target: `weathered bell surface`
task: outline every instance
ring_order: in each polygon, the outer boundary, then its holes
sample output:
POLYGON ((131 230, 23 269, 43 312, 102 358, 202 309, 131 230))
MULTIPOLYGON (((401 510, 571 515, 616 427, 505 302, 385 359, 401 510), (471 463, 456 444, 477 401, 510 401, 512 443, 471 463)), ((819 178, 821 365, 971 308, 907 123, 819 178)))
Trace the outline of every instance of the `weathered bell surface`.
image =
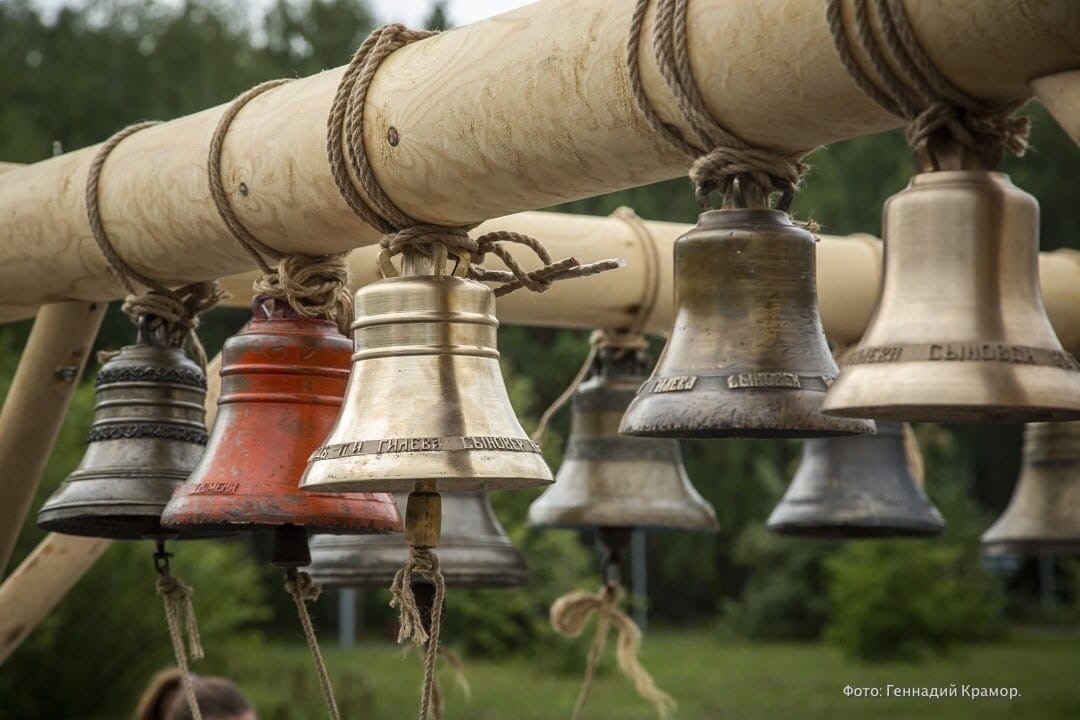
POLYGON ((1047 318, 1041 297, 1038 274, 1039 209, 1035 198, 1015 187, 1003 173, 975 171, 943 171, 916 175, 906 189, 888 200, 884 210, 885 268, 883 286, 875 314, 858 347, 841 358, 842 372, 828 393, 823 408, 828 414, 901 420, 943 422, 1021 422, 1080 418, 1080 365, 1061 346, 1047 318))
POLYGON ((222 352, 221 381, 218 414, 204 455, 186 482, 178 488, 162 515, 162 523, 190 537, 220 536, 235 531, 269 531, 285 525, 295 525, 312 532, 353 533, 392 532, 401 530, 401 519, 391 496, 385 493, 342 494, 300 493, 298 484, 311 454, 328 434, 340 408, 350 370, 351 342, 339 333, 332 321, 301 318, 281 302, 275 310, 256 303, 254 316, 244 329, 226 342, 222 352))
POLYGON ((38 525, 46 530, 65 534, 123 539, 160 538, 176 534, 160 527, 160 514, 176 488, 187 478, 202 454, 208 439, 204 421, 205 373, 179 349, 165 346, 140 335, 137 345, 124 347, 102 367, 96 378, 95 412, 85 455, 80 464, 43 505, 38 515, 38 525))
POLYGON ((901 423, 882 421, 877 423, 877 434, 868 436, 812 439, 804 443, 800 465, 786 493, 769 518, 767 525, 774 532, 803 537, 846 538, 928 536, 940 534, 946 526, 943 519, 921 487, 921 463, 913 435, 907 443, 905 427, 901 423))
POLYGON ((821 327, 816 296, 815 241, 810 233, 792 224, 785 212, 766 209, 713 210, 702 214, 696 226, 675 243, 676 314, 671 334, 652 377, 644 383, 623 418, 620 432, 629 435, 672 437, 809 437, 872 433, 873 422, 829 417, 819 412, 826 389, 838 372, 821 327))
MULTIPOLYGON (((486 492, 446 494, 442 496, 442 534, 438 554, 441 568, 448 586, 465 587, 497 587, 523 584, 527 576, 525 563, 493 513, 486 492)), ((402 535, 345 536, 317 535, 310 540, 312 563, 308 571, 314 579, 325 586, 370 586, 387 587, 408 558, 409 549, 402 535)), ((405 512, 406 494, 397 495, 400 511, 405 512)), ((418 576, 414 576, 417 582, 424 581, 418 576)))
POLYGON ((716 531, 717 522, 714 510, 695 490, 684 469, 677 439, 620 437, 618 429, 622 414, 647 376, 648 357, 643 353, 601 347, 592 369, 592 374, 576 391, 572 400, 571 429, 563 461, 554 485, 546 490, 529 508, 528 521, 533 526, 668 528, 685 530, 716 531))
POLYGON ((483 489, 518 488, 550 483, 553 479, 537 445, 524 432, 510 404, 498 361, 493 291, 481 283, 453 276, 430 275, 389 278, 372 283, 356 292, 353 367, 344 404, 329 438, 312 456, 302 483, 303 489, 329 491, 459 492, 483 489))
POLYGON ((1080 554, 1080 422, 1061 423, 1033 423, 1025 427, 1022 471, 1006 512, 981 536, 984 546, 1013 554, 1080 554))

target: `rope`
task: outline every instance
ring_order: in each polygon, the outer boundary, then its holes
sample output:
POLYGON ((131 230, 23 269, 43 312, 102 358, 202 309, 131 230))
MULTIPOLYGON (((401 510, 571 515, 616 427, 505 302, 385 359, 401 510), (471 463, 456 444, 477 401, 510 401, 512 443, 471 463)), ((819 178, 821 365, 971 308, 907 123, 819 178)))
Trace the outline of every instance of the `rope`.
POLYGON ((933 144, 945 139, 970 150, 985 168, 995 168, 1005 150, 1018 157, 1026 152, 1031 120, 1025 117, 1010 117, 1020 104, 993 105, 972 97, 951 83, 937 68, 917 39, 902 0, 854 0, 853 28, 848 27, 840 0, 825 0, 827 21, 834 46, 843 65, 859 88, 885 110, 908 121, 907 140, 914 149, 917 163, 922 171, 942 169, 942 163, 935 155, 933 144), (859 64, 854 47, 865 55, 879 83, 859 64), (880 39, 874 32, 874 17, 880 30, 880 39))
POLYGON ((607 583, 596 593, 574 591, 556 600, 552 606, 550 616, 552 628, 564 637, 575 638, 580 637, 593 614, 597 617, 596 633, 588 655, 584 680, 571 716, 572 720, 582 720, 600 658, 612 625, 618 630, 616 658, 621 670, 633 683, 638 695, 652 704, 659 718, 669 720, 677 706, 673 698, 658 688, 651 676, 638 659, 641 640, 640 630, 629 616, 618 607, 625 594, 619 583, 607 583))
POLYGON ((439 243, 458 258, 461 274, 474 280, 501 283, 494 290, 497 297, 521 288, 536 292, 544 292, 556 281, 586 276, 621 267, 622 261, 606 260, 583 265, 572 257, 554 263, 539 241, 526 235, 504 231, 486 233, 475 239, 467 234, 475 225, 445 226, 421 222, 411 217, 392 202, 376 179, 364 145, 364 113, 368 90, 378 68, 384 59, 401 47, 436 34, 430 31, 416 31, 399 24, 389 24, 374 30, 356 51, 339 84, 328 117, 327 146, 330 169, 341 195, 356 215, 383 234, 382 247, 389 257, 410 250, 429 257, 434 257, 433 245, 439 243), (544 264, 538 271, 525 272, 510 253, 507 244, 521 244, 531 250, 544 264), (508 271, 489 270, 479 266, 487 254, 495 254, 508 267, 508 271), (355 186, 349 172, 351 166, 363 194, 355 186))
POLYGON ((340 713, 334 695, 330 678, 319 645, 312 621, 306 606, 307 601, 314 602, 319 598, 321 586, 313 580, 307 572, 298 572, 294 567, 287 570, 285 588, 294 601, 307 643, 310 649, 320 684, 331 720, 340 720, 340 713))
POLYGON ((664 121, 650 103, 641 77, 640 52, 645 17, 654 0, 637 0, 631 20, 625 61, 636 105, 651 128, 684 154, 695 159, 689 174, 695 186, 696 197, 701 207, 709 207, 709 195, 717 191, 723 198, 723 207, 768 207, 770 195, 778 192, 782 194, 778 207, 786 210, 807 167, 800 161, 804 153, 783 154, 752 146, 722 126, 712 117, 697 87, 691 68, 686 29, 687 0, 656 0, 652 42, 653 55, 665 83, 674 96, 683 120, 690 128, 692 136, 687 138, 677 127, 664 121))
POLYGON ((440 569, 437 555, 429 548, 410 547, 410 554, 405 566, 396 573, 391 588, 392 598, 389 606, 399 608, 399 643, 412 642, 424 650, 424 677, 419 716, 420 720, 429 720, 433 713, 436 702, 436 663, 439 653, 439 640, 443 605, 445 597, 445 581, 440 569), (412 586, 413 574, 428 578, 434 586, 435 591, 430 614, 430 631, 425 628, 412 586))
POLYGON ((189 342, 193 357, 202 369, 207 364, 205 351, 195 332, 199 324, 199 316, 226 296, 224 291, 214 282, 188 284, 174 290, 141 273, 124 260, 112 244, 104 225, 100 211, 100 176, 108 156, 127 137, 146 128, 156 125, 158 121, 147 121, 131 125, 119 131, 102 143, 92 159, 88 171, 85 192, 85 202, 88 222, 94 239, 111 269, 128 293, 122 309, 137 325, 145 321, 147 331, 160 333, 168 345, 178 348, 189 342), (149 290, 137 295, 136 284, 145 286, 149 290))
POLYGON ((258 297, 285 301, 299 316, 315 319, 329 319, 336 322, 342 334, 350 334, 353 315, 352 296, 348 288, 349 278, 345 252, 321 256, 287 255, 279 252, 259 240, 243 224, 232 207, 222 177, 221 166, 224 142, 231 124, 242 108, 251 100, 267 91, 287 83, 289 79, 277 79, 264 82, 248 90, 236 98, 222 115, 211 139, 207 167, 211 196, 220 216, 237 242, 252 258, 263 273, 254 283, 253 290, 258 297), (273 267, 266 258, 277 263, 273 267))
POLYGON ((169 554, 165 552, 163 543, 159 543, 154 558, 157 571, 159 575, 156 585, 157 591, 162 598, 169 632, 177 665, 180 671, 183 689, 193 720, 203 720, 195 691, 188 662, 203 659, 204 653, 192 601, 193 589, 171 574, 169 563, 169 554), (185 633, 187 641, 185 648, 185 633))
MULTIPOLYGON (((471 700, 471 687, 465 674, 463 662, 457 654, 440 645, 437 654, 439 659, 453 674, 454 682, 467 700, 471 700)), ((433 682, 432 699, 432 715, 435 720, 442 720, 445 716, 445 700, 437 673, 433 682)))
POLYGON ((644 221, 629 207, 623 206, 616 209, 610 216, 624 222, 630 227, 642 250, 644 258, 644 293, 634 320, 625 332, 630 335, 641 335, 654 309, 659 296, 661 276, 659 270, 660 259, 655 239, 644 221))

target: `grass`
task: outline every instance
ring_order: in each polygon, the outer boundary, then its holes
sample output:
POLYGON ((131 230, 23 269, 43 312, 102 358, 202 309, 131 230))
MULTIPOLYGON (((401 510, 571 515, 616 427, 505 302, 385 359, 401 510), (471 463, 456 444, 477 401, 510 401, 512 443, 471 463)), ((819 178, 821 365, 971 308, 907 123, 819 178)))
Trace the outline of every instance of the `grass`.
MULTIPOLYGON (((678 717, 686 720, 881 719, 1075 720, 1080 717, 1080 637, 1026 632, 1003 642, 963 648, 944 658, 930 658, 921 663, 864 665, 848 659, 834 649, 818 644, 755 644, 722 641, 711 632, 661 631, 650 633, 644 645, 643 660, 661 686, 680 702, 678 717), (1022 695, 1014 700, 994 698, 851 698, 843 696, 844 685, 884 688, 889 684, 907 687, 947 687, 953 683, 985 687, 1016 687, 1022 695)), ((549 658, 518 658, 497 662, 465 659, 472 699, 465 699, 447 671, 443 673, 448 720, 549 720, 568 717, 578 690, 580 673, 555 671, 549 658)), ((399 720, 415 716, 420 680, 420 656, 380 642, 345 650, 331 646, 325 649, 344 718, 399 720)), ((286 720, 324 717, 306 648, 298 645, 271 645, 236 653, 228 661, 228 671, 258 703, 261 720, 286 720)), ((652 720, 656 715, 635 695, 609 658, 595 684, 587 715, 590 720, 652 720)))

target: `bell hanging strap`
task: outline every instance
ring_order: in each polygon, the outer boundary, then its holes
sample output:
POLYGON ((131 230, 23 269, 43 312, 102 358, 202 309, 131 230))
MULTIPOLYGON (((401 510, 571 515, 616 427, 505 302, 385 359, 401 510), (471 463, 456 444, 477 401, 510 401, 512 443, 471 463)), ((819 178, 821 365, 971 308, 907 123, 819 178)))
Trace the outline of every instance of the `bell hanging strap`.
POLYGON ((193 720, 202 720, 188 661, 202 659, 204 655, 192 601, 193 589, 171 574, 170 565, 171 554, 166 552, 164 542, 158 542, 154 558, 155 568, 158 574, 157 591, 163 600, 166 618, 176 661, 181 674, 181 679, 184 692, 193 720), (186 647, 184 639, 185 632, 187 636, 186 647))
POLYGON ((315 602, 321 593, 321 586, 313 580, 308 573, 289 567, 286 572, 286 589, 295 602, 300 620, 313 660, 327 707, 330 720, 340 720, 340 713, 335 699, 331 682, 317 639, 312 621, 306 605, 308 601, 315 602))

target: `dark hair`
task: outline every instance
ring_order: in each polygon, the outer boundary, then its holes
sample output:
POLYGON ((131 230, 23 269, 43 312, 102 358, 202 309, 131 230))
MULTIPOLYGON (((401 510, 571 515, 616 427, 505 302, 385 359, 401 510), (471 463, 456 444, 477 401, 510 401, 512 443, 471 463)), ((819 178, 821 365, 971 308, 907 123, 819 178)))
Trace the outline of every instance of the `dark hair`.
MULTIPOLYGON (((183 689, 181 673, 177 668, 170 668, 160 672, 155 676, 139 701, 134 720, 193 720, 183 689)), ((205 720, 223 720, 254 710, 253 706, 232 682, 224 678, 192 675, 192 679, 198 704, 205 720)))

